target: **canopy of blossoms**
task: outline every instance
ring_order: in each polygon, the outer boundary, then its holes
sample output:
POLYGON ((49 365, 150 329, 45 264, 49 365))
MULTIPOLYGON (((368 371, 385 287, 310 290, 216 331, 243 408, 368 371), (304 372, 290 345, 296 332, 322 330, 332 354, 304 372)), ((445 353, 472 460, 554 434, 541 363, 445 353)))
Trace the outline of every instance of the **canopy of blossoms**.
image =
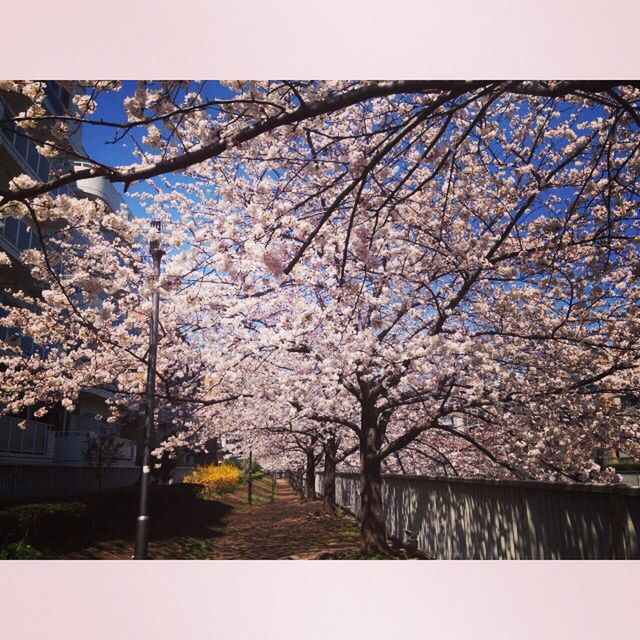
POLYGON ((50 116, 43 107, 44 83, 3 82, 0 89, 19 96, 26 107, 12 121, 40 141, 39 151, 49 157, 68 153, 74 126, 108 127, 136 142, 135 163, 59 172, 43 184, 18 179, 2 197, 2 214, 23 217, 38 229, 42 248, 22 256, 43 288, 40 295, 15 294, 19 306, 6 306, 2 323, 33 337, 48 353, 25 359, 16 347, 2 352, 0 380, 2 411, 14 413, 27 406, 72 405, 81 387, 106 385, 115 390, 114 416, 137 405, 144 391, 151 289, 159 286, 162 299, 157 401, 180 428, 161 448, 201 445, 214 435, 234 434, 269 465, 281 467, 320 461, 330 443, 340 464, 359 467, 363 475, 363 500, 375 520, 381 471, 575 480, 614 480, 614 473, 603 465, 603 454, 615 449, 640 458, 640 433, 632 405, 638 392, 640 91, 632 82, 282 82, 226 82, 229 98, 209 98, 197 83, 142 82, 121 100, 126 120, 114 123, 91 118, 100 100, 121 87, 115 82, 74 83, 74 109, 64 116, 50 116), (147 215, 143 218, 110 211, 91 201, 51 195, 53 190, 89 175, 124 184, 147 215), (145 253, 152 219, 163 221, 161 240, 166 250, 160 283, 154 281, 145 253))

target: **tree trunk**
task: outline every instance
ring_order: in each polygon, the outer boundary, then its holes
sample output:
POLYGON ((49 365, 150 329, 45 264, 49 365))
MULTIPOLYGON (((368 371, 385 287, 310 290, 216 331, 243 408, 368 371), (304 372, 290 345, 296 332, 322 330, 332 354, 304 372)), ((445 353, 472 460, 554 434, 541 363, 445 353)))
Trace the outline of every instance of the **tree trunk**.
POLYGON ((323 486, 323 501, 325 510, 331 514, 335 514, 336 508, 336 498, 335 494, 336 482, 336 460, 337 446, 334 437, 328 439, 324 446, 324 463, 323 486))
POLYGON ((310 500, 316 500, 315 487, 315 458, 312 450, 306 452, 306 461, 305 484, 305 499, 310 500))
POLYGON ((288 471, 288 474, 290 483, 294 490, 303 497, 304 493, 303 480, 304 471, 298 467, 297 469, 288 471))
POLYGON ((390 556, 391 552, 386 542, 385 519, 383 508, 382 495, 381 461, 378 455, 381 439, 378 429, 378 418, 374 403, 370 402, 364 402, 362 407, 360 445, 361 481, 361 551, 362 555, 381 555, 385 557, 390 556))
POLYGON ((218 467, 219 463, 218 450, 218 438, 214 436, 212 444, 212 453, 213 465, 218 467))

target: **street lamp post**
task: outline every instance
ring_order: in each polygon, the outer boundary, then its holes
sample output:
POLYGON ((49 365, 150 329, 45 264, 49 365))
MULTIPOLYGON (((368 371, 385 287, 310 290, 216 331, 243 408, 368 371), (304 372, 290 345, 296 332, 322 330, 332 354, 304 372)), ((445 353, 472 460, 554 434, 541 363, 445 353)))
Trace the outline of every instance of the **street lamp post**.
MULTIPOLYGON (((144 432, 142 470, 140 482, 139 513, 136 524, 136 531, 134 559, 148 559, 149 517, 148 513, 149 501, 149 490, 151 455, 151 443, 154 430, 155 396, 156 367, 159 319, 159 293, 158 288, 161 260, 164 253, 160 248, 159 239, 150 240, 149 251, 153 261, 155 284, 152 300, 152 312, 151 316, 146 391, 146 411, 144 432)), ((151 224, 159 233, 161 226, 161 222, 155 221, 151 224)))
POLYGON ((248 504, 251 505, 252 503, 252 468, 253 464, 252 459, 252 449, 250 449, 249 454, 249 459, 248 482, 248 504))

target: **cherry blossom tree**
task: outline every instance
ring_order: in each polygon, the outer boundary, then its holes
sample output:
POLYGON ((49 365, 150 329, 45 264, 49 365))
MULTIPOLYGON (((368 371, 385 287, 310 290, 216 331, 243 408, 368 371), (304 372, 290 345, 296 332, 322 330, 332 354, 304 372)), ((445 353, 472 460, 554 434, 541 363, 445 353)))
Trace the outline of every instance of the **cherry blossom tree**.
MULTIPOLYGON (((33 339, 39 350, 27 357, 17 343, 5 343, 0 357, 1 405, 3 412, 14 413, 37 405, 36 418, 57 402, 71 411, 81 390, 89 386, 114 392, 109 420, 141 410, 145 389, 151 290, 158 286, 164 295, 160 353, 157 366, 159 410, 166 420, 177 422, 182 431, 168 440, 176 449, 188 433, 190 446, 200 447, 210 438, 210 429, 202 430, 200 421, 208 422, 215 405, 242 396, 234 368, 239 358, 232 335, 226 338, 233 353, 225 353, 225 337, 218 335, 215 359, 202 347, 198 333, 198 309, 194 309, 188 284, 175 275, 176 268, 180 272, 188 251, 168 257, 162 281, 156 282, 145 254, 145 241, 155 233, 146 221, 130 218, 126 211, 109 212, 102 203, 61 196, 46 196, 7 209, 12 217, 25 217, 38 234, 39 248, 23 252, 21 258, 36 282, 35 292, 10 291, 2 308, 1 323, 13 331, 33 339)), ((169 246, 173 242, 171 228, 162 236, 169 246)))
MULTIPOLYGON (((314 448, 339 437, 347 454, 355 440, 361 477, 362 552, 387 554, 381 476, 383 470, 581 481, 614 479, 602 463, 602 451, 618 449, 640 456, 638 426, 626 403, 638 391, 638 198, 640 91, 636 83, 604 82, 437 81, 345 82, 229 82, 230 99, 207 98, 203 85, 143 82, 123 102, 127 122, 95 121, 90 116, 104 91, 118 90, 118 83, 76 83, 75 112, 57 117, 42 113, 39 83, 3 83, 0 89, 18 94, 31 106, 10 118, 51 153, 75 124, 107 128, 136 142, 138 162, 126 167, 95 166, 78 172, 63 171, 42 184, 19 184, 0 194, 4 211, 25 208, 37 221, 39 198, 80 178, 98 175, 131 188, 151 217, 166 220, 168 242, 175 246, 161 284, 167 291, 159 376, 166 376, 161 393, 183 422, 183 431, 165 446, 194 442, 222 428, 283 452, 293 437, 314 439, 314 448)), ((96 318, 90 320, 119 344, 99 352, 79 328, 64 335, 68 346, 42 363, 7 361, 15 383, 4 401, 11 410, 63 394, 57 379, 67 380, 71 364, 85 362, 71 353, 72 335, 81 335, 89 365, 78 369, 116 372, 123 394, 132 399, 145 357, 143 330, 96 318), (37 397, 22 398, 25 381, 38 378, 37 397), (121 360, 122 345, 132 352, 121 360)), ((122 300, 111 292, 119 319, 148 308, 148 274, 139 253, 130 266, 116 251, 104 287, 129 277, 122 300)), ((50 344, 55 316, 73 317, 73 301, 51 275, 53 292, 34 314, 9 311, 12 325, 43 327, 33 338, 50 344)), ((95 231, 91 237, 104 249, 78 250, 66 269, 66 285, 86 290, 81 280, 114 251, 95 231)), ((83 216, 97 226, 106 214, 94 209, 83 216)), ((43 258, 33 256, 34 268, 44 275, 43 258)), ((137 231, 124 238, 133 244, 137 231)))
POLYGON ((363 550, 382 553, 385 549, 380 473, 384 459, 402 467, 406 447, 435 451, 437 461, 458 473, 581 480, 611 477, 595 462, 594 451, 611 447, 637 451, 637 427, 618 398, 637 389, 637 121, 633 116, 638 90, 627 89, 624 108, 611 94, 608 100, 513 94, 504 84, 461 96, 385 98, 336 112, 315 129, 310 124, 303 133, 260 138, 227 154, 225 168, 212 164, 193 173, 217 183, 215 199, 195 188, 190 192, 201 205, 196 224, 213 230, 203 248, 237 281, 252 282, 257 309, 249 316, 261 350, 310 361, 308 375, 296 368, 297 384, 287 378, 282 393, 295 402, 304 397, 300 416, 346 426, 358 436, 362 478, 363 550))

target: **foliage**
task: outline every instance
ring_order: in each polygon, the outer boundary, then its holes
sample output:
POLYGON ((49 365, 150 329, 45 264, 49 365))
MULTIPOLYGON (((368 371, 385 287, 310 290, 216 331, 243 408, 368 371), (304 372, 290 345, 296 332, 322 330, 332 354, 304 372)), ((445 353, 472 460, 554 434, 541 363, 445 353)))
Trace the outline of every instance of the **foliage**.
MULTIPOLYGON (((212 435, 229 436, 228 452, 246 459, 249 448, 268 468, 313 469, 325 439, 341 441, 340 463, 349 450, 369 473, 362 481, 365 524, 383 511, 376 485, 383 471, 582 481, 613 481, 615 471, 600 464, 598 451, 613 449, 640 458, 640 430, 632 408, 619 400, 635 395, 640 387, 640 258, 637 178, 640 167, 640 88, 633 82, 511 81, 422 81, 227 81, 230 100, 210 100, 199 83, 142 82, 121 101, 128 120, 108 125, 135 140, 139 155, 131 166, 72 169, 41 185, 22 175, 1 196, 2 215, 27 219, 34 228, 56 230, 41 238, 42 250, 24 251, 20 258, 43 287, 42 295, 19 294, 19 304, 2 304, 3 322, 49 350, 47 358, 25 357, 19 344, 7 344, 0 376, 0 402, 8 413, 58 402, 70 410, 83 387, 113 384, 119 409, 137 404, 144 389, 151 290, 161 287, 163 328, 157 370, 163 377, 158 409, 181 425, 181 431, 163 441, 163 448, 203 447, 212 435), (156 188, 136 191, 147 219, 109 212, 100 203, 50 192, 89 176, 132 185, 150 178, 156 188), (159 239, 148 221, 163 220, 162 243, 168 249, 157 284, 138 238, 159 239), (181 169, 189 171, 168 181, 161 175, 181 169)), ((25 135, 48 122, 42 82, 3 82, 0 90, 31 103, 24 114, 10 117, 25 135)), ((99 82, 72 86, 81 120, 119 83, 99 82)), ((55 136, 39 135, 46 143, 66 138, 59 129, 55 136)))
POLYGON ((35 544, 48 543, 52 540, 63 540, 68 537, 78 536, 78 531, 86 527, 89 516, 89 510, 85 504, 78 502, 57 502, 53 503, 41 503, 21 505, 0 510, 0 527, 1 537, 0 542, 8 543, 15 542, 22 542, 26 544, 35 544))
POLYGON ((211 540, 196 540, 185 549, 184 554, 181 559, 192 560, 204 560, 209 559, 211 552, 211 540))
POLYGON ((197 467, 192 474, 184 478, 183 482, 203 485, 205 492, 209 495, 219 495, 230 491, 237 487, 240 483, 242 475, 240 470, 234 465, 224 463, 220 465, 209 465, 197 467))
POLYGON ((0 545, 0 560, 9 560, 13 559, 18 560, 29 560, 40 559, 43 557, 43 553, 39 550, 31 545, 27 544, 24 540, 18 540, 20 541, 0 545))

